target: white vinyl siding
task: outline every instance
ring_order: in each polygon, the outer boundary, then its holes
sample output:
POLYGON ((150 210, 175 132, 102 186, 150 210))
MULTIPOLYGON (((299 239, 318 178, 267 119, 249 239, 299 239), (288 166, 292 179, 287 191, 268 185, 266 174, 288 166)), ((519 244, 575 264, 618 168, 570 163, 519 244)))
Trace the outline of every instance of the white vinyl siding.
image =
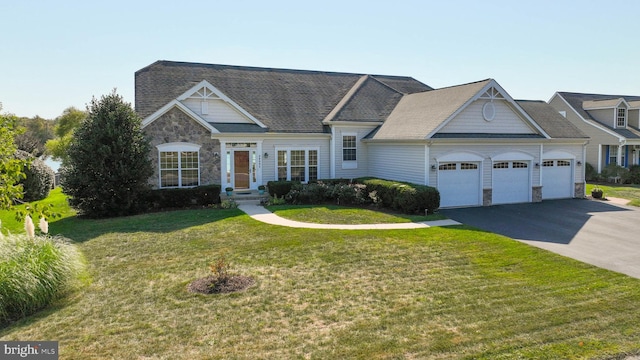
POLYGON ((490 100, 477 100, 466 108, 437 133, 491 133, 514 134, 532 134, 537 133, 527 123, 525 119, 523 119, 515 113, 511 107, 507 105, 506 101, 500 100, 494 100, 493 103, 496 111, 495 116, 492 121, 488 121, 484 120, 482 115, 483 105, 490 100))
POLYGON ((369 161, 370 176, 391 180, 403 181, 418 184, 425 184, 425 145, 392 145, 368 144, 370 163, 369 161))
POLYGON ((219 123, 254 123, 239 112, 229 104, 219 99, 208 99, 204 100, 200 99, 193 99, 185 99, 182 103, 197 114, 199 115, 208 122, 219 123), (204 110, 206 110, 207 114, 203 114, 204 110))
POLYGON ((343 127, 337 126, 334 130, 335 139, 334 143, 335 147, 334 151, 335 173, 335 178, 354 178, 364 176, 368 176, 368 160, 369 153, 367 144, 362 142, 362 138, 371 132, 375 127, 371 126, 354 127, 356 126, 343 127), (343 140, 344 136, 356 136, 356 161, 344 161, 343 140))

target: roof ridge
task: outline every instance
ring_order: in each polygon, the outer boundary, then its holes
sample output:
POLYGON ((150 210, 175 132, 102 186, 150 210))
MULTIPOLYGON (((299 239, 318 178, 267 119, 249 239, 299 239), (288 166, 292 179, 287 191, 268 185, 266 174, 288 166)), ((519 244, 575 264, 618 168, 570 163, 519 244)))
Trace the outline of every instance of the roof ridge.
POLYGON ((336 105, 327 115, 322 121, 323 123, 327 123, 331 121, 346 105, 363 85, 371 76, 369 75, 362 75, 347 92, 340 100, 336 105))

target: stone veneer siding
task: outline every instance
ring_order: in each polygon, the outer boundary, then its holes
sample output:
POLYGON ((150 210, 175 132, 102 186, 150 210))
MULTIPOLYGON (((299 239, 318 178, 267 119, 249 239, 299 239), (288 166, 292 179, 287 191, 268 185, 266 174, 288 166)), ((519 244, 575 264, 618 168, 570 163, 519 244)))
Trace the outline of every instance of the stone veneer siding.
POLYGON ((574 197, 577 198, 585 198, 585 191, 586 191, 585 187, 585 183, 575 183, 575 187, 574 185, 575 190, 574 197))
POLYGON ((181 142, 196 144, 201 145, 199 153, 200 173, 200 185, 220 184, 221 174, 220 155, 220 142, 211 138, 211 132, 200 124, 182 112, 181 110, 174 108, 169 111, 148 125, 143 130, 149 136, 152 149, 150 156, 154 169, 153 177, 150 179, 150 183, 155 189, 159 187, 159 159, 157 145, 168 143, 181 142), (215 155, 216 151, 218 154, 217 158, 215 155))
POLYGON ((542 186, 533 186, 532 189, 532 202, 536 203, 538 202, 542 202, 542 186))

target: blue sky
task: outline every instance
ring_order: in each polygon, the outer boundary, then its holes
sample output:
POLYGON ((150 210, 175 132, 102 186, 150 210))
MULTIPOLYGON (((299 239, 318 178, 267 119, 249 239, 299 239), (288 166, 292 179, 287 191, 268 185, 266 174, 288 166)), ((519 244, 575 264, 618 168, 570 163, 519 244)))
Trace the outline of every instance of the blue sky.
POLYGON ((513 98, 548 100, 555 91, 569 91, 640 95, 640 51, 636 43, 640 28, 640 1, 545 1, 455 1, 376 1, 277 1, 134 1, 40 1, 22 0, 0 2, 0 101, 3 105, 2 111, 24 116, 58 117, 69 105, 84 109, 93 96, 100 97, 115 88, 128 102, 134 103, 134 72, 158 60, 167 60, 266 67, 411 76, 435 88, 495 78, 513 98))

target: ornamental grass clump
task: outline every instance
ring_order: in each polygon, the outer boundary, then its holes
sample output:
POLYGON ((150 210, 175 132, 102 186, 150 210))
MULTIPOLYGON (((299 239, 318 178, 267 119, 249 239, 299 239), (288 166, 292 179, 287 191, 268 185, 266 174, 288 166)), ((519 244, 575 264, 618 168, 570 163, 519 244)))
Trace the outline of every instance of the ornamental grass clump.
MULTIPOLYGON (((43 233, 49 227, 40 221, 41 235, 25 234, 16 235, 12 234, 5 235, 0 237, 0 324, 4 324, 32 314, 50 304, 55 300, 60 298, 79 285, 86 274, 84 259, 75 246, 62 237, 51 237, 43 233)), ((33 226, 32 221, 28 229, 33 226)))

